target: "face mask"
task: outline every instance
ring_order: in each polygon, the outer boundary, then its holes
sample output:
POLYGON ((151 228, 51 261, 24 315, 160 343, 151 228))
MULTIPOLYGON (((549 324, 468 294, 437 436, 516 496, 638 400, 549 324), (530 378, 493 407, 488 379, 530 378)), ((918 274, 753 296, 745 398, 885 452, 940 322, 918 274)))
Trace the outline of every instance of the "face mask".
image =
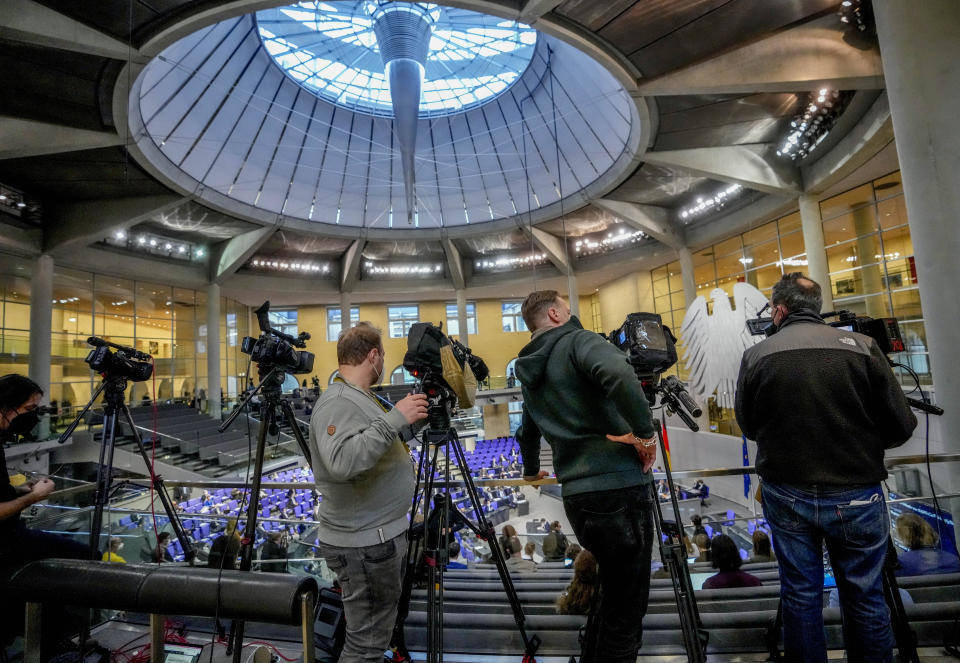
POLYGON ((29 432, 38 425, 40 416, 39 410, 32 410, 18 415, 12 419, 9 423, 7 430, 10 434, 22 435, 29 432))
MULTIPOLYGON (((377 375, 372 384, 376 385, 380 384, 382 377, 385 363, 382 363, 381 367, 377 375)), ((381 355, 381 356, 385 362, 385 356, 381 355)))

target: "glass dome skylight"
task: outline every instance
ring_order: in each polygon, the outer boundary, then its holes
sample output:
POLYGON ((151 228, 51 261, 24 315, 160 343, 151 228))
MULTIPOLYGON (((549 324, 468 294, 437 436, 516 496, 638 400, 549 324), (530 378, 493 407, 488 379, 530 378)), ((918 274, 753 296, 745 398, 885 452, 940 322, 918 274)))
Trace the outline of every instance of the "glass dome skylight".
MULTIPOLYGON (((374 14, 381 3, 366 1, 329 2, 309 1, 258 12, 256 16, 260 38, 265 48, 287 75, 322 98, 350 109, 386 116, 392 115, 391 96, 374 30, 374 14)), ((537 37, 535 30, 521 23, 461 9, 418 3, 427 9, 434 22, 423 77, 420 116, 435 116, 456 113, 489 101, 508 89, 525 71, 534 53, 537 37)))

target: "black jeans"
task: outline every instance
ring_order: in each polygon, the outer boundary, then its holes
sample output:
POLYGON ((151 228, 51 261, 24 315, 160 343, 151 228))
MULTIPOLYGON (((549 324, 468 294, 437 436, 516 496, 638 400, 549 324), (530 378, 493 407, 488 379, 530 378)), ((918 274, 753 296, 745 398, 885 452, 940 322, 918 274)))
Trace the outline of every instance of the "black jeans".
POLYGON ((598 560, 602 598, 599 608, 595 643, 585 642, 582 663, 602 662, 607 663, 634 662, 642 641, 642 620, 648 606, 652 545, 654 537, 653 504, 649 485, 621 489, 579 494, 563 498, 566 514, 581 546, 593 553, 598 560))

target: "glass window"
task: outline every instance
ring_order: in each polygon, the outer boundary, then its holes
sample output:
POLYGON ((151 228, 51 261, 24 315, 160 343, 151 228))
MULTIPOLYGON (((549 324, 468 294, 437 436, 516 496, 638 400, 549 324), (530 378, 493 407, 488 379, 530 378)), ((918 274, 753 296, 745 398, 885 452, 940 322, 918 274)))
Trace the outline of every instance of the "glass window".
POLYGON ((869 204, 873 202, 873 189, 871 184, 866 184, 856 188, 832 197, 820 202, 821 215, 824 220, 828 220, 869 204))
MULTIPOLYGON (((327 341, 332 342, 336 342, 342 329, 341 322, 341 307, 327 307, 327 341)), ((353 327, 359 322, 359 308, 355 308, 351 307, 350 312, 350 326, 353 327)))
POLYGON ((416 382, 416 378, 401 365, 398 366, 391 372, 389 384, 393 385, 412 384, 416 382))
POLYGON ((805 251, 802 233, 798 231, 781 235, 780 240, 780 247, 781 255, 785 258, 789 258, 803 255, 805 251))
POLYGON ((802 224, 799 212, 795 212, 779 219, 777 222, 778 229, 781 235, 787 234, 794 231, 798 231, 802 229, 802 224))
POLYGON ((521 315, 521 311, 522 301, 504 301, 502 304, 502 328, 504 332, 523 332, 528 331, 527 327, 521 315))
POLYGON ((412 305, 406 305, 388 306, 388 316, 389 338, 401 338, 406 337, 411 326, 419 321, 419 306, 414 304, 412 305))
POLYGON ((515 435, 516 431, 522 424, 523 401, 510 401, 508 404, 508 414, 510 433, 511 436, 515 435))
POLYGON ((294 336, 298 335, 298 330, 297 317, 298 319, 297 309, 271 309, 268 314, 270 323, 273 328, 280 332, 294 336))
MULTIPOLYGON (((446 334, 452 336, 459 336, 460 332, 459 328, 458 307, 456 303, 446 303, 446 334)), ((466 302, 467 324, 467 331, 468 335, 477 335, 476 306, 475 302, 466 302)))

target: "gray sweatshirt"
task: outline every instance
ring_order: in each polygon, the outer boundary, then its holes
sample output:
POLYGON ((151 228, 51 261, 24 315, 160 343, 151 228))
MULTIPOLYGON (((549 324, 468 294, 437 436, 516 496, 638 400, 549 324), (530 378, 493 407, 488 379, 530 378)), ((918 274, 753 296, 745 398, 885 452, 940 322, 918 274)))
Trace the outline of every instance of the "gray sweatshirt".
POLYGON ((397 409, 385 413, 371 395, 349 383, 335 382, 318 400, 312 414, 309 439, 316 486, 323 496, 319 506, 318 537, 324 544, 343 547, 366 547, 386 541, 399 535, 408 528, 407 514, 413 498, 415 480, 411 458, 397 434, 407 421, 397 409))

